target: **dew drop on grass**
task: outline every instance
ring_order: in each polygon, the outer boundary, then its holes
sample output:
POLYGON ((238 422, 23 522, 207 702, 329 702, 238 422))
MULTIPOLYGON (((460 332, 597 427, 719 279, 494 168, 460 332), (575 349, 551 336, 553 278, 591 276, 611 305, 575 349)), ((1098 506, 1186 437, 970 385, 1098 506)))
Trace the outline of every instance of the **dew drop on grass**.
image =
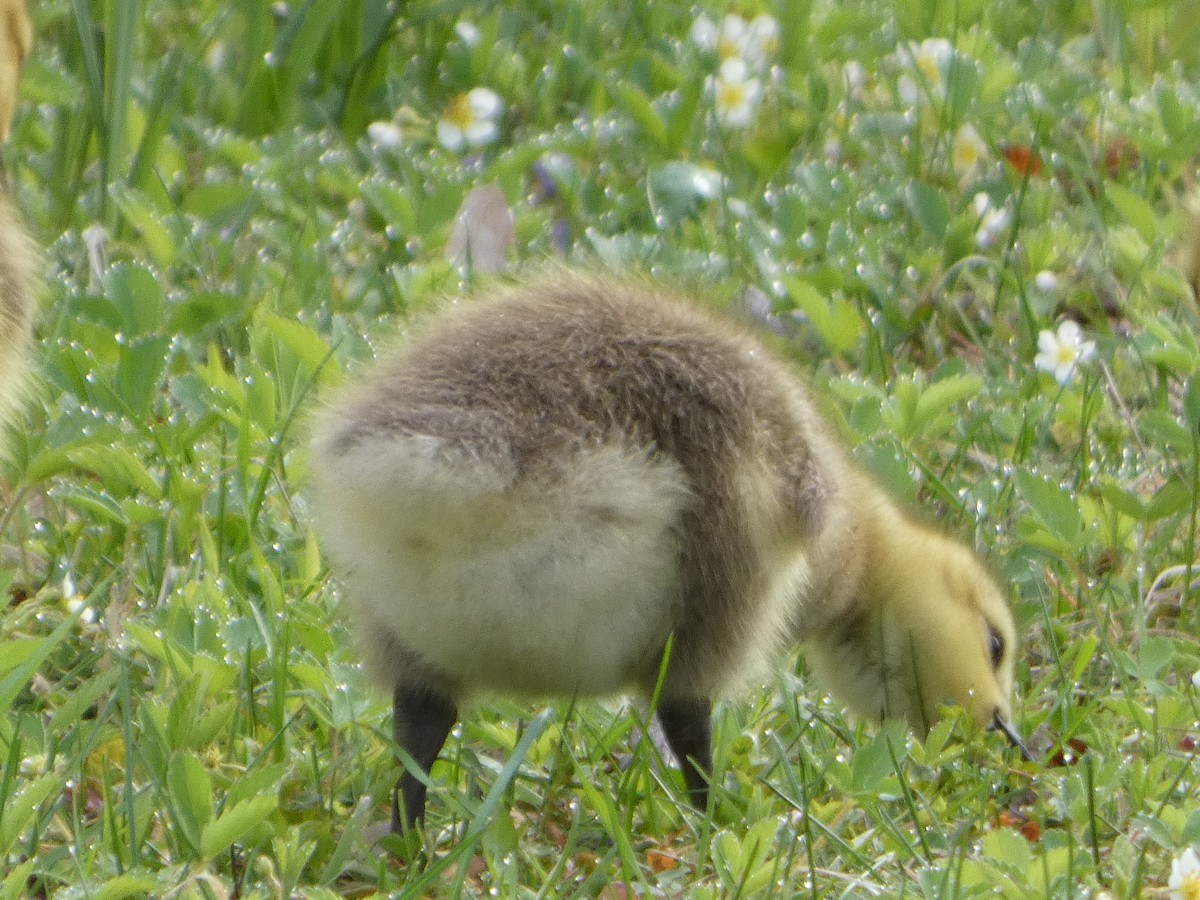
POLYGON ((806 229, 800 236, 798 240, 799 245, 805 249, 813 249, 816 245, 816 239, 814 234, 811 229, 806 229))
POLYGON ((905 274, 909 281, 916 282, 919 277, 919 272, 915 267, 910 265, 905 270, 905 274))

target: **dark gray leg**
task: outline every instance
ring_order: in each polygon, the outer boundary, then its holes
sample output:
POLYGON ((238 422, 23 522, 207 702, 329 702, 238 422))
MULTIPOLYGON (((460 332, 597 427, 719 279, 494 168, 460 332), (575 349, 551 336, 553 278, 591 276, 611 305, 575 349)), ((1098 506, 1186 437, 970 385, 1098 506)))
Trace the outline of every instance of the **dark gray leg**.
POLYGON ((658 706, 657 715, 671 749, 679 760, 692 804, 699 810, 706 810, 708 797, 708 779, 711 775, 712 767, 711 701, 707 699, 669 699, 663 698, 658 706))
MULTIPOLYGON (((408 753, 425 773, 429 772, 457 718, 455 704, 448 698, 421 685, 398 685, 394 692, 393 729, 395 742, 408 753)), ((406 770, 396 784, 391 828, 397 833, 414 825, 425 814, 426 786, 406 770)))

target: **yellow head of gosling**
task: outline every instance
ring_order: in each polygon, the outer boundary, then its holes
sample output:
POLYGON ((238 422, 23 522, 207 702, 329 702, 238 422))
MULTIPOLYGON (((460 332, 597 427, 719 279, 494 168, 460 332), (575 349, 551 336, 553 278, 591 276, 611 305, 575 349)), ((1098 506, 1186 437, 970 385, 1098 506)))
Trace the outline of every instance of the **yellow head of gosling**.
POLYGON ((818 680, 855 715, 863 719, 901 718, 923 735, 938 721, 942 705, 959 705, 979 727, 999 730, 1026 755, 1011 723, 1011 700, 1017 639, 1012 614, 994 579, 968 548, 916 523, 889 506, 880 506, 862 527, 866 550, 864 571, 856 593, 842 618, 808 638, 805 657, 818 680))

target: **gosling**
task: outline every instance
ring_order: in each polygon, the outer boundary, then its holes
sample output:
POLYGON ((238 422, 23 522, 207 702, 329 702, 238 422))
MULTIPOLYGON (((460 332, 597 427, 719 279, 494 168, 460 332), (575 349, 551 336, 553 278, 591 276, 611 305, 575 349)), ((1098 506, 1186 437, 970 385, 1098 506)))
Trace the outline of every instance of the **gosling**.
MULTIPOLYGON (((365 383, 336 398, 316 427, 313 464, 317 523, 332 561, 341 572, 370 673, 394 692, 394 740, 428 773, 465 701, 494 692, 520 696, 649 695, 664 678, 656 714, 696 807, 706 809, 711 771, 711 703, 762 677, 773 657, 790 643, 802 642, 814 675, 859 718, 899 717, 924 733, 947 701, 961 705, 974 721, 1020 742, 1010 723, 1015 627, 1003 595, 971 551, 903 515, 880 487, 850 461, 796 377, 752 339, 674 295, 640 283, 558 271, 534 282, 494 289, 434 316, 365 383)), ((401 831, 423 817, 426 787, 406 771, 397 784, 392 829, 401 831)))
MULTIPOLYGON (((10 197, 4 172, 0 165, 0 454, 4 448, 2 425, 17 403, 27 344, 30 340, 34 308, 34 252, 10 197)), ((30 49, 32 34, 24 3, 19 0, 0 0, 0 142, 7 139, 14 110, 20 68, 30 49)))

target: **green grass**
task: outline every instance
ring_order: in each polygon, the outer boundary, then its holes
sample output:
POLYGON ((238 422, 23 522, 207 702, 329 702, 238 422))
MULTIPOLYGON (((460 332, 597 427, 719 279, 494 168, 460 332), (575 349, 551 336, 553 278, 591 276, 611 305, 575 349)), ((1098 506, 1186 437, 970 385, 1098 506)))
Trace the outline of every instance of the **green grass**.
POLYGON ((1200 152, 1200 21, 1188 0, 743 2, 742 15, 775 14, 783 32, 750 127, 720 128, 705 83, 718 61, 688 38, 697 11, 685 3, 502 3, 487 7, 444 0, 289 3, 48 0, 35 4, 38 41, 6 162, 14 190, 46 255, 35 390, 0 478, 0 586, 9 602, 0 626, 0 897, 492 895, 496 896, 1137 897, 1165 889, 1172 859, 1200 841, 1199 670, 1200 354, 1197 307, 1173 255, 1200 152), (773 345, 808 372, 859 455, 901 496, 979 546, 1011 589, 1023 636, 1016 721, 1047 757, 1029 765, 951 716, 921 745, 900 730, 854 728, 790 660, 776 681, 716 717, 718 782, 711 820, 680 807, 681 781, 639 737, 638 715, 589 702, 540 710, 502 701, 467 716, 435 767, 425 848, 364 846, 363 830, 385 819, 394 769, 385 699, 365 683, 312 527, 305 494, 304 420, 322 390, 350 377, 414 310, 470 280, 444 261, 451 221, 468 189, 499 183, 516 211, 515 269, 555 256, 659 273, 725 303, 755 285, 789 327, 773 345), (482 85, 504 101, 496 142, 460 155, 438 145, 434 123, 456 95, 482 85), (1063 387, 1033 367, 1039 332, 1074 318, 1098 350, 1063 387), (932 74, 914 67, 908 44, 944 37, 956 53, 932 74), (974 126, 984 149, 974 171, 956 170, 954 136, 974 126), (980 247, 977 193, 1009 219, 980 247), (401 126, 401 148, 374 146, 365 127, 387 119, 401 126), (463 17, 482 32, 473 48, 454 32, 463 17))

